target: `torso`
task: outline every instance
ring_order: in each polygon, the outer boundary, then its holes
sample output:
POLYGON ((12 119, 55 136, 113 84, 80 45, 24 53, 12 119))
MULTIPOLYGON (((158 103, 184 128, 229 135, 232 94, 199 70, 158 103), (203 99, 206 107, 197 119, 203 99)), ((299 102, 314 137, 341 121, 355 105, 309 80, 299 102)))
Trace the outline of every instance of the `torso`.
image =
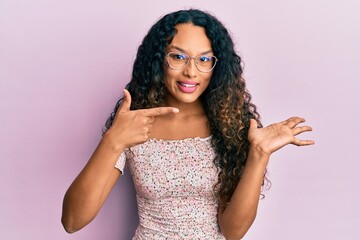
POLYGON ((215 153, 211 145, 211 137, 203 138, 197 137, 178 140, 160 140, 150 139, 145 143, 137 145, 126 151, 127 164, 130 170, 136 190, 139 218, 139 223, 133 240, 159 239, 190 239, 208 239, 225 240, 217 224, 217 201, 212 188, 217 181, 218 172, 214 162, 215 153))
POLYGON ((180 113, 157 117, 150 130, 150 139, 146 142, 136 146, 127 152, 128 164, 130 168, 136 189, 140 223, 133 239, 208 239, 225 240, 217 225, 217 202, 212 188, 217 181, 218 170, 214 163, 215 153, 211 145, 211 135, 206 114, 202 108, 188 106, 184 109, 180 109, 180 113))

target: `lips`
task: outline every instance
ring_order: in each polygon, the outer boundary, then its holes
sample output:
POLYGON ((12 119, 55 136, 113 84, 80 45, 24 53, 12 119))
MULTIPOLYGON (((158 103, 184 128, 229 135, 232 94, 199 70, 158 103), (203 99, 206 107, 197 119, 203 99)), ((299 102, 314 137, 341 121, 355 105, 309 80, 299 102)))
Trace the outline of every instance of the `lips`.
POLYGON ((199 83, 187 81, 181 81, 177 82, 177 84, 180 90, 185 93, 191 93, 195 92, 199 84, 199 83))
POLYGON ((178 83, 179 85, 190 88, 193 87, 194 87, 198 84, 190 84, 179 82, 178 83))

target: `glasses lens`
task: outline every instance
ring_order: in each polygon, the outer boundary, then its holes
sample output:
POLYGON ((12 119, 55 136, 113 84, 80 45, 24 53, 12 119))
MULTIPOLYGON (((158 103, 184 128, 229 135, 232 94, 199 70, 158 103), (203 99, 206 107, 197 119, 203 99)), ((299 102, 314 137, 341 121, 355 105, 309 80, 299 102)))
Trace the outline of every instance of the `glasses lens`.
MULTIPOLYGON (((191 58, 187 55, 183 53, 175 52, 171 52, 167 54, 167 60, 170 67, 174 69, 181 69, 185 68, 191 58)), ((202 55, 195 57, 195 64, 199 71, 204 72, 210 72, 214 68, 217 61, 216 57, 214 56, 202 55)))
POLYGON ((216 58, 213 56, 208 56, 204 55, 202 56, 198 56, 196 59, 197 67, 198 67, 200 71, 206 72, 211 71, 214 67, 216 63, 216 58))
POLYGON ((168 55, 168 62, 171 67, 175 69, 181 69, 185 67, 189 59, 190 58, 186 55, 181 53, 170 52, 168 55))

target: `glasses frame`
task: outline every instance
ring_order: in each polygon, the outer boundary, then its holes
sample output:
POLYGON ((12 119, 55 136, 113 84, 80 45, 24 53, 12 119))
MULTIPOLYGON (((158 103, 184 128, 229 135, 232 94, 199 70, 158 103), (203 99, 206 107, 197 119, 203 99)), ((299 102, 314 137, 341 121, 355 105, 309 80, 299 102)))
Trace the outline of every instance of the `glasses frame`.
POLYGON ((210 70, 206 71, 199 69, 197 58, 201 56, 207 56, 203 54, 201 54, 199 55, 194 57, 190 56, 187 54, 180 52, 175 52, 171 51, 173 52, 169 52, 166 54, 168 66, 173 69, 176 70, 181 70, 187 67, 191 59, 194 59, 194 62, 196 67, 200 72, 207 73, 212 71, 215 67, 218 60, 216 56, 210 56, 212 57, 216 60, 215 61, 212 68, 210 70), (184 66, 180 68, 176 68, 171 65, 169 59, 169 55, 172 53, 187 55, 188 59, 184 66))

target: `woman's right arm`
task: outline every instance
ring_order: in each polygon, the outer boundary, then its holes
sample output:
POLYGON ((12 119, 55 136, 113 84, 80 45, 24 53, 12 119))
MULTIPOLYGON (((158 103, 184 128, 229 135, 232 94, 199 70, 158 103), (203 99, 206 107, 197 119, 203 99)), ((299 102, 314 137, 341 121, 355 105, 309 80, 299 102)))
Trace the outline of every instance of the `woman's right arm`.
POLYGON ((97 215, 120 175, 120 171, 114 167, 119 156, 124 149, 115 145, 110 132, 107 132, 102 139, 86 165, 70 186, 65 195, 63 203, 62 224, 67 232, 72 233, 84 227, 97 215))
POLYGON ((130 93, 124 89, 124 100, 117 112, 111 128, 106 132, 86 165, 70 186, 65 195, 63 203, 62 217, 61 221, 66 231, 72 233, 79 230, 92 221, 100 210, 120 175, 120 171, 114 167, 118 158, 125 148, 128 148, 144 142, 148 140, 152 122, 154 121, 157 116, 178 112, 179 110, 175 108, 167 107, 130 111, 131 99, 130 93))

